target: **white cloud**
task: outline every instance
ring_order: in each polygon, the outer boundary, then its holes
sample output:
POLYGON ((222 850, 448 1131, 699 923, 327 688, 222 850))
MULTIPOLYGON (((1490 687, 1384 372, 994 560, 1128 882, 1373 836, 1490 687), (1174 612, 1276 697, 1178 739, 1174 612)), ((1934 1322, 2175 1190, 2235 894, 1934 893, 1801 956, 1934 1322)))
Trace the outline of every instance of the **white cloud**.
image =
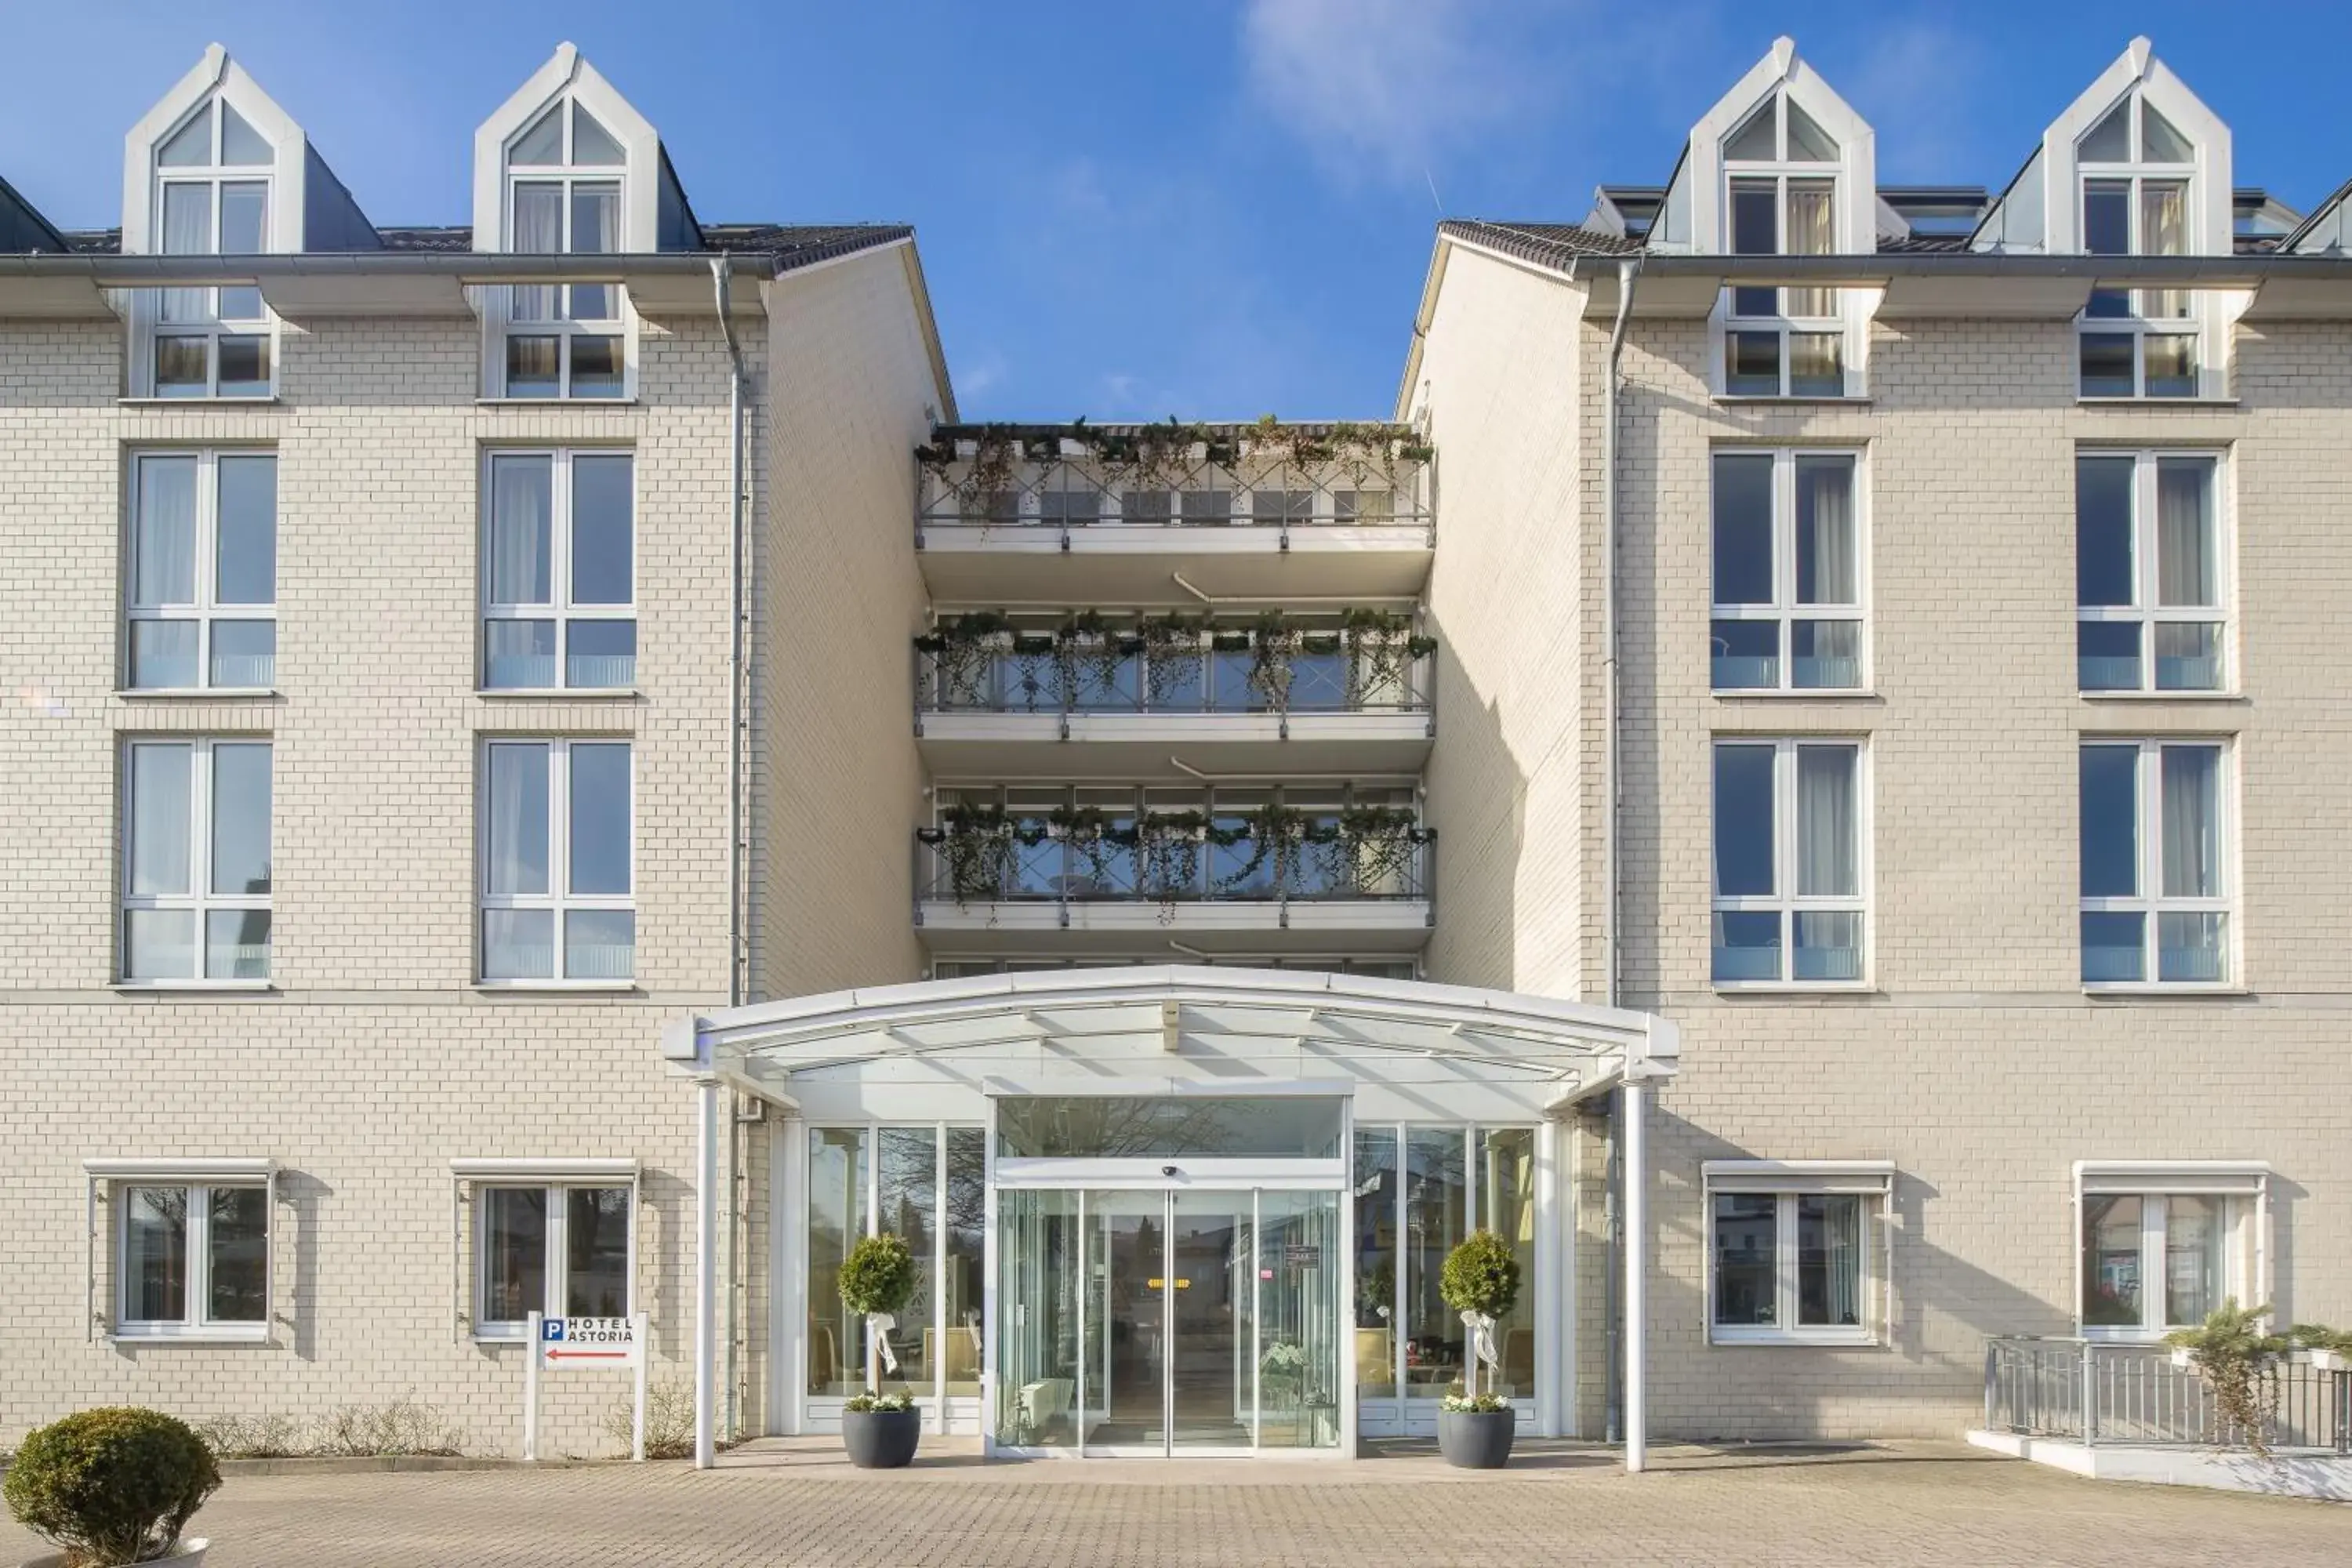
POLYGON ((1417 181, 1444 152, 1489 132, 1527 105, 1531 80, 1522 44, 1528 16, 1552 7, 1493 0, 1249 0, 1243 22, 1243 56, 1252 92, 1258 103, 1336 168, 1356 167, 1383 180, 1417 181))

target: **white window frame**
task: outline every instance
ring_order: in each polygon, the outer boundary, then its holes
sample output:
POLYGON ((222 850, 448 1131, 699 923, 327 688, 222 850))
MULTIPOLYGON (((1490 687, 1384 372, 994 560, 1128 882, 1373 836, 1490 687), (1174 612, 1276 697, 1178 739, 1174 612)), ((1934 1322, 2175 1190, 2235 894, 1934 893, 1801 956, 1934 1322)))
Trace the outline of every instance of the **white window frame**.
POLYGON ((2221 1296, 2251 1306, 2269 1301, 2269 1164, 2263 1161, 2077 1161, 2074 1166, 2074 1313, 2077 1333, 2084 1339, 2140 1342, 2160 1340, 2170 1329, 2195 1325, 2167 1323, 2169 1288, 2166 1260, 2168 1199, 2179 1195, 2217 1198, 2223 1202, 2224 1268, 2221 1296), (2137 1325, 2092 1325, 2084 1321, 2086 1199, 2096 1196, 2136 1196, 2141 1199, 2141 1322, 2137 1325))
MULTIPOLYGON (((608 284, 615 312, 612 317, 593 320, 573 318, 572 283, 525 284, 491 289, 485 384, 499 401, 630 402, 636 397, 637 349, 636 317, 626 286, 616 279, 608 284), (509 386, 506 346, 509 337, 554 337, 558 344, 557 388, 553 394, 513 392, 509 386), (572 347, 575 337, 615 338, 621 363, 621 384, 615 393, 582 397, 572 390, 572 347), (554 304, 550 317, 525 321, 515 314, 516 288, 550 288, 554 304)), ((562 232, 559 254, 575 256, 573 227, 573 187, 578 184, 613 185, 618 226, 625 231, 628 220, 630 172, 626 164, 579 164, 572 162, 575 114, 583 110, 573 94, 566 93, 524 123, 500 151, 499 204, 508 252, 515 249, 519 193, 525 185, 550 185, 559 190, 562 232), (561 115, 563 161, 544 165, 517 165, 511 161, 515 145, 550 113, 561 115)), ((605 132, 618 142, 621 134, 605 123, 605 132)), ((626 251, 625 232, 619 248, 615 256, 626 251)))
POLYGON ((516 735, 486 735, 477 751, 477 912, 473 963, 477 986, 487 989, 634 989, 635 938, 633 933, 631 977, 563 975, 566 915, 580 910, 636 911, 640 874, 635 830, 639 818, 638 755, 635 735, 559 737, 516 735), (628 752, 630 767, 629 878, 631 891, 628 895, 583 895, 570 893, 571 752, 581 746, 618 746, 628 752), (548 852, 549 890, 546 894, 489 894, 490 752, 499 746, 540 746, 549 750, 548 852), (495 910, 551 910, 554 975, 492 980, 486 974, 483 912, 495 910))
POLYGON ((1870 748, 1866 737, 1845 735, 1779 736, 1719 731, 1711 737, 1708 762, 1710 801, 1708 852, 1711 885, 1714 874, 1714 836, 1719 804, 1712 798, 1716 751, 1730 745, 1774 750, 1772 818, 1775 892, 1769 895, 1723 895, 1711 889, 1710 914, 1774 911, 1780 916, 1780 978, 1774 980, 1715 978, 1710 931, 1708 984, 1717 991, 1847 991, 1870 989, 1874 964, 1874 931, 1871 912, 1874 875, 1870 748), (1807 748, 1851 749, 1855 754, 1856 892, 1853 896, 1801 895, 1794 891, 1799 833, 1796 796, 1799 750, 1807 748), (1861 947, 1858 975, 1851 980, 1794 978, 1795 953, 1794 918, 1801 913, 1851 912, 1860 916, 1861 947))
POLYGON ((2127 623, 2141 626, 2138 686, 2132 688, 2083 688, 2077 665, 2077 686, 2084 695, 2097 698, 2152 692, 2168 700, 2233 694, 2237 684, 2234 603, 2234 535, 2229 495, 2228 453, 2211 448, 2169 447, 2134 448, 2084 446, 2076 448, 2077 503, 2080 507, 2079 464, 2085 459, 2133 460, 2131 539, 2134 604, 2121 606, 2077 606, 2077 623, 2127 623), (2158 602, 2158 465, 2165 460, 2205 462, 2210 468, 2208 494, 2215 563, 2216 603, 2210 606, 2159 606, 2158 602), (2155 627, 2165 623, 2218 626, 2219 680, 2212 688, 2161 689, 2156 686, 2155 627))
POLYGON ((547 1256, 543 1267, 546 1294, 542 1315, 562 1317, 568 1289, 568 1193, 573 1189, 624 1188, 628 1190, 627 1297, 624 1316, 634 1316, 640 1300, 642 1168, 635 1159, 557 1161, 491 1158, 453 1161, 454 1230, 471 1238, 461 1249, 463 1281, 456 1320, 461 1337, 489 1342, 520 1342, 526 1338, 527 1320, 488 1319, 489 1234, 486 1217, 488 1191, 494 1188, 544 1191, 548 1195, 547 1256))
POLYGON ((92 1339, 102 1330, 108 1340, 145 1342, 265 1343, 272 1331, 276 1298, 277 1200, 275 1163, 267 1159, 87 1159, 83 1163, 89 1218, 89 1264, 87 1281, 92 1339), (129 1314, 131 1287, 127 1190, 142 1187, 179 1187, 188 1190, 186 1315, 177 1320, 134 1320, 129 1314), (216 1188, 258 1189, 265 1194, 264 1313, 259 1321, 212 1320, 204 1315, 210 1283, 209 1205, 198 1197, 216 1188), (102 1228, 111 1283, 105 1307, 99 1306, 99 1247, 102 1228), (96 1215, 102 1204, 109 1213, 102 1227, 96 1215))
POLYGON ((1769 457, 1773 461, 1771 509, 1773 595, 1769 605, 1710 605, 1710 620, 1748 620, 1778 623, 1778 684, 1769 687, 1725 687, 1709 684, 1716 693, 1741 697, 1790 691, 1807 697, 1858 693, 1870 690, 1869 580, 1870 541, 1864 452, 1859 448, 1822 447, 1717 447, 1710 454, 1710 600, 1714 579, 1712 508, 1717 491, 1714 479, 1717 460, 1727 457, 1769 457), (1796 473, 1800 458, 1841 458, 1851 464, 1855 559, 1856 602, 1852 605, 1801 605, 1797 602, 1796 473), (1800 687, 1794 684, 1793 626, 1797 621, 1851 621, 1858 626, 1855 683, 1841 687, 1800 687))
POLYGON ((625 695, 635 689, 635 678, 625 686, 574 686, 569 681, 571 630, 576 621, 639 622, 637 594, 641 565, 641 501, 635 448, 627 447, 501 447, 484 450, 479 475, 478 573, 481 605, 477 638, 478 689, 482 694, 509 697, 538 691, 588 692, 625 695), (625 458, 630 464, 630 600, 625 604, 574 604, 572 597, 574 520, 573 475, 575 459, 583 457, 598 458, 625 458), (544 458, 550 461, 550 598, 546 604, 502 603, 490 599, 496 497, 495 468, 501 459, 544 458), (498 621, 551 621, 556 625, 555 681, 544 689, 490 685, 488 625, 498 621))
MULTIPOLYGON (((2233 737, 2215 735, 2143 737, 2083 733, 2078 752, 2102 746, 2137 752, 2135 782, 2137 895, 2078 896, 2080 913, 2142 913, 2143 978, 2137 981, 2082 981, 2085 992, 2126 994, 2141 992, 2231 992, 2240 988, 2242 931, 2236 893, 2239 887, 2237 772, 2233 737), (2167 896, 2157 890, 2162 888, 2162 751, 2176 747, 2208 749, 2219 752, 2215 828, 2221 894, 2212 897, 2167 896), (2224 917, 2223 974, 2214 981, 2160 980, 2160 917, 2167 913, 2219 913, 2224 917)), ((2078 816, 2078 860, 2082 839, 2078 816)), ((2078 921, 2078 973, 2081 948, 2078 921)))
POLYGON ((274 920, 275 774, 274 739, 268 733, 208 736, 142 735, 127 737, 121 745, 117 843, 118 883, 116 987, 132 989, 267 989, 272 978, 195 975, 135 979, 129 976, 129 914, 139 910, 191 910, 197 965, 201 972, 208 950, 207 920, 213 912, 262 911, 271 913, 270 962, 274 969, 277 933, 274 920), (273 892, 266 894, 217 894, 211 891, 214 829, 214 753, 220 746, 257 746, 270 753, 272 785, 270 831, 273 848, 273 892), (135 773, 132 760, 136 751, 148 748, 190 750, 190 891, 185 894, 133 894, 131 890, 135 773))
MULTIPOLYGON (((1726 399, 1832 400, 1858 395, 1860 378, 1857 334, 1853 331, 1846 291, 1835 287, 1775 287, 1773 312, 1762 316, 1742 315, 1737 306, 1741 286, 1727 283, 1717 300, 1714 353, 1714 381, 1717 395, 1726 399), (1777 337, 1778 387, 1769 393, 1734 391, 1731 386, 1729 349, 1733 337, 1744 335, 1771 335, 1777 337), (1793 391, 1792 339, 1798 336, 1830 336, 1836 343, 1840 388, 1837 392, 1793 391), (1799 317, 1788 311, 1792 294, 1825 293, 1833 308, 1828 315, 1799 317)), ((1845 161, 1809 162, 1790 159, 1788 142, 1790 94, 1781 87, 1738 121, 1723 139, 1726 145, 1761 113, 1773 117, 1777 157, 1771 161, 1735 159, 1725 153, 1718 162, 1724 253, 1732 254, 1735 189, 1743 184, 1769 182, 1773 185, 1775 226, 1774 254, 1787 256, 1790 182, 1826 185, 1834 231, 1847 176, 1845 161)))
MULTIPOLYGON (((2127 293, 2129 314, 2093 318, 2086 308, 2077 318, 2077 396, 2096 400, 2122 397, 2174 401, 2201 396, 2210 384, 2210 344, 2202 302, 2195 291, 2141 289, 2102 291, 2127 293), (2084 393, 2081 384, 2080 339, 2098 335, 2131 337, 2134 388, 2130 395, 2084 393), (2189 337, 2196 363, 2196 385, 2189 393, 2151 395, 2147 392, 2147 351, 2150 337, 2189 337), (2147 313, 2150 297, 2173 292, 2184 294, 2189 313, 2179 317, 2156 317, 2147 313)), ((2108 163, 2084 161, 2077 152, 2073 194, 2078 236, 2083 236, 2087 252, 2088 201, 2094 184, 2124 184, 2130 232, 2128 256, 2148 256, 2143 227, 2142 189, 2147 183, 2177 184, 2182 187, 2184 229, 2194 227, 2201 194, 2199 164, 2141 162, 2137 155, 2142 145, 2144 94, 2137 86, 2127 94, 2129 146, 2136 155, 2129 161, 2108 163)), ((2195 254, 2194 234, 2184 233, 2184 254, 2195 254)), ((2104 111, 2083 132, 2085 138, 2107 118, 2104 111)), ((2186 138, 2189 133, 2175 123, 2175 132, 2186 138)))
MULTIPOLYGON (((212 644, 215 621, 277 623, 274 573, 271 600, 258 604, 222 604, 218 599, 219 461, 222 458, 278 459, 276 447, 141 447, 130 453, 131 503, 125 518, 123 590, 124 621, 121 689, 144 695, 186 690, 264 694, 275 689, 275 679, 268 687, 215 685, 212 680, 212 644), (188 604, 141 606, 134 604, 137 530, 149 461, 188 459, 196 461, 194 552, 194 598, 188 604), (154 621, 196 622, 198 628, 195 684, 184 688, 142 687, 133 685, 132 625, 154 621)), ((274 507, 271 521, 274 555, 280 517, 274 507)))
MULTIPOLYGON (((223 287, 208 286, 196 290, 139 289, 142 330, 134 335, 133 386, 136 395, 177 400, 268 401, 276 397, 279 344, 277 320, 265 300, 255 318, 222 317, 223 287), (201 338, 205 342, 206 380, 204 392, 163 392, 156 374, 159 340, 168 337, 201 338), (225 337, 259 338, 269 371, 261 392, 223 394, 220 389, 220 342, 225 337), (163 294, 201 291, 208 300, 205 321, 170 323, 162 320, 163 294)), ((154 142, 151 151, 150 230, 157 255, 163 252, 165 192, 170 186, 208 186, 213 254, 220 254, 224 186, 256 183, 264 188, 264 245, 278 220, 276 163, 228 166, 220 163, 225 127, 220 109, 228 105, 222 94, 212 93, 203 99, 154 142), (205 165, 163 165, 162 149, 199 113, 211 115, 212 160, 205 165)), ((240 291, 250 285, 231 285, 240 291)))
POLYGON ((1720 1161, 1702 1163, 1706 1280, 1705 1310, 1710 1345, 1870 1346, 1889 1343, 1894 1315, 1891 1192, 1895 1167, 1891 1160, 1720 1161), (1859 1298, 1864 1304, 1864 1321, 1855 1325, 1799 1323, 1798 1198, 1823 1194, 1855 1195, 1863 1199, 1859 1298), (1770 1195, 1775 1199, 1776 1322, 1769 1324, 1721 1324, 1717 1321, 1716 1197, 1726 1194, 1770 1195))

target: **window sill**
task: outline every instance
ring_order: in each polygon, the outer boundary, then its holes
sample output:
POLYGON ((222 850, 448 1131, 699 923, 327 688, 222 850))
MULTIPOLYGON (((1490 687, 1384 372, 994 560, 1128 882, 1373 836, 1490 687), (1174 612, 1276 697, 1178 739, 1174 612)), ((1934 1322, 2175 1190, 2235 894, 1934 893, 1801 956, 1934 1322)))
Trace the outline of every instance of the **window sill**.
POLYGON ((1746 1332, 1717 1327, 1709 1331, 1709 1345, 1718 1348, 1831 1349, 1879 1348, 1881 1341, 1868 1331, 1822 1330, 1810 1331, 1780 1331, 1763 1330, 1746 1332))
POLYGON ((153 981, 116 980, 110 988, 122 994, 222 994, 252 995, 274 993, 276 987, 272 980, 209 980, 190 978, 153 981))
POLYGON ((2236 984, 2167 983, 2119 983, 2082 985, 2085 997, 2130 999, 2135 998, 2244 998, 2253 994, 2251 989, 2236 984))
POLYGON ((1819 405, 1866 406, 1874 401, 1867 395, 1747 395, 1717 392, 1711 395, 1717 404, 1744 405, 1819 405))
POLYGON ((2242 703, 2249 700, 2245 694, 2236 691, 2185 690, 2081 689, 2077 695, 2085 701, 2161 702, 2183 701, 2214 703, 2242 703))
POLYGON ((267 1325, 253 1325, 248 1328, 218 1327, 184 1330, 169 1329, 119 1328, 104 1336, 109 1342, 121 1344, 210 1346, 266 1344, 271 1342, 267 1325))
POLYGON ((1732 982, 1710 981, 1711 989, 1719 996, 1877 996, 1883 994, 1870 982, 1838 983, 1823 982, 1732 982))
POLYGON ((637 397, 478 396, 474 401, 478 406, 581 407, 634 407, 638 402, 637 397))
POLYGON ((2112 395, 2077 395, 2077 405, 2088 406, 2146 407, 2180 407, 2235 408, 2241 406, 2241 400, 2234 396, 2204 396, 2184 397, 2112 395))
POLYGON ((1719 700, 1761 700, 1778 701, 1829 700, 1833 701, 1879 701, 1879 696, 1873 689, 1711 689, 1711 695, 1719 700))
POLYGON ((116 399, 118 406, 155 407, 177 407, 226 405, 247 407, 282 405, 282 399, 275 393, 259 395, 211 395, 181 397, 128 396, 116 399))
POLYGON ((474 692, 478 698, 497 700, 569 700, 632 701, 639 700, 641 693, 635 688, 520 688, 499 689, 479 688, 474 692))
POLYGON ((181 701, 215 700, 256 700, 278 699, 281 694, 274 688, 214 687, 210 688, 178 688, 118 689, 113 694, 118 700, 152 700, 181 701))
POLYGON ((621 979, 571 979, 477 981, 470 986, 477 993, 492 995, 513 994, 539 996, 571 994, 641 994, 637 981, 633 978, 621 979))

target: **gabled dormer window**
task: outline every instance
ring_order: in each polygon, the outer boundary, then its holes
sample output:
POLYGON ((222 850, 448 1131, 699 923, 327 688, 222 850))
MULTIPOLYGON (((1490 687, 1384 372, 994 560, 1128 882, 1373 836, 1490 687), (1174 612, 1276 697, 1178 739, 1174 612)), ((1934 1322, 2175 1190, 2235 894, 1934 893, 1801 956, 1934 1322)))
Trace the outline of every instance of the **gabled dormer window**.
MULTIPOLYGON (((1839 148, 1830 134, 1783 92, 1776 92, 1726 140, 1723 150, 1728 249, 1740 256, 1825 255, 1835 253, 1839 148)), ((1726 321, 1724 386, 1729 395, 1838 396, 1844 393, 1843 337, 1838 292, 1829 288, 1737 287, 1730 289, 1726 321)))
MULTIPOLYGON (((2085 254, 2152 257, 2189 255, 2199 172, 2195 145, 2137 89, 2116 102, 2075 144, 2082 247, 2085 254)), ((2194 298, 2187 289, 2095 289, 2083 314, 2080 339, 2080 389, 2083 396, 2195 396, 2200 390, 2200 331, 2194 298)))
MULTIPOLYGON (((155 148, 151 220, 154 251, 166 255, 252 255, 268 251, 276 149, 229 101, 217 96, 205 100, 155 148)), ((159 397, 267 397, 272 393, 273 322, 257 289, 247 285, 159 289, 145 302, 142 363, 148 391, 159 397)))
MULTIPOLYGON (((618 254, 628 159, 622 145, 583 104, 566 97, 558 100, 512 142, 507 154, 507 250, 523 254, 618 254)), ((519 286, 510 289, 502 357, 504 395, 512 397, 620 397, 625 391, 625 304, 617 283, 519 286)))

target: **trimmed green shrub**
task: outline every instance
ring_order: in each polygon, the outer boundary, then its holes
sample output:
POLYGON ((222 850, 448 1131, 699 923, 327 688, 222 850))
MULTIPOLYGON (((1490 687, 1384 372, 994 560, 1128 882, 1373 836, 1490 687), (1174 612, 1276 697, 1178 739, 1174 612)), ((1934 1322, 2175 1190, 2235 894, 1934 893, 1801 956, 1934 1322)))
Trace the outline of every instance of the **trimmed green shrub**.
POLYGON ((839 1295, 847 1310, 863 1315, 898 1314, 910 1303, 917 1287, 916 1260, 904 1240, 897 1236, 886 1233, 862 1238, 851 1248, 839 1271, 839 1295))
POLYGON ((4 1482, 5 1500, 17 1521, 64 1548, 69 1568, 105 1568, 144 1562, 169 1554, 187 1522, 221 1482, 217 1466, 206 1443, 184 1423, 160 1412, 136 1407, 105 1407, 74 1414, 31 1433, 19 1449, 4 1482))
POLYGON ((2266 1304, 2241 1308, 2233 1297, 2210 1313, 2202 1326, 2172 1331, 2164 1342, 2189 1354, 2212 1394, 2224 1441, 2233 1429, 2241 1443, 2258 1456, 2268 1457, 2267 1436, 2279 1405, 2278 1360, 2292 1347, 2288 1337, 2269 1332, 2264 1323, 2266 1304))
POLYGON ((1520 1285, 1520 1268, 1508 1245, 1492 1230, 1481 1228, 1473 1232, 1446 1257, 1440 1276, 1440 1296, 1444 1302, 1457 1312, 1476 1312, 1499 1321, 1510 1313, 1517 1300, 1520 1285))

